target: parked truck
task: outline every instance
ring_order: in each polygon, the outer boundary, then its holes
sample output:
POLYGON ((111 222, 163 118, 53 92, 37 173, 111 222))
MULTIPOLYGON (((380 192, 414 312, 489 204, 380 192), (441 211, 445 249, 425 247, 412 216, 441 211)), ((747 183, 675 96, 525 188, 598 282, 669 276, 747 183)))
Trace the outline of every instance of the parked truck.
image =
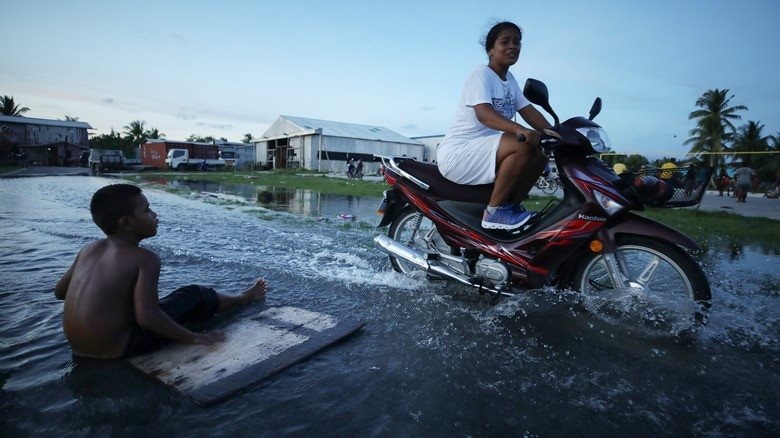
POLYGON ((220 158, 218 148, 215 144, 195 143, 182 143, 174 147, 169 149, 166 156, 165 162, 168 168, 179 170, 195 169, 204 170, 215 168, 221 168, 225 166, 225 160, 220 158))
POLYGON ((122 169, 125 165, 125 158, 123 152, 119 150, 98 149, 92 148, 89 151, 88 165, 91 170, 96 172, 108 170, 115 170, 122 169))

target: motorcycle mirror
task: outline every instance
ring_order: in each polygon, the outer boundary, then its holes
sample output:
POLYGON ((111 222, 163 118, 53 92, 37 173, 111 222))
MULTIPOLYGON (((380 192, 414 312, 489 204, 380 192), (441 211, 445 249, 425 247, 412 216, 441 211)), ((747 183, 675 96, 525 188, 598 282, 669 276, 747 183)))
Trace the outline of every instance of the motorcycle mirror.
POLYGON ((600 97, 597 97, 595 100, 589 113, 589 120, 593 120, 600 112, 602 108, 602 101, 600 97))
POLYGON ((523 92, 524 96, 531 102, 540 106, 551 115, 553 116, 556 127, 559 123, 558 115, 557 116, 550 106, 548 89, 544 83, 536 79, 528 78, 526 81, 523 92))

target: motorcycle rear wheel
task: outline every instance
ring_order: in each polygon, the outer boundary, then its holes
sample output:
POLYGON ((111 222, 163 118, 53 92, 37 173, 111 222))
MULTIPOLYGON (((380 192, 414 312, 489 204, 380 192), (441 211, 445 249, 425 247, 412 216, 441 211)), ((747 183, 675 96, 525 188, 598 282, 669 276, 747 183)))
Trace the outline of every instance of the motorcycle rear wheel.
MULTIPOLYGON (((621 236, 617 242, 616 257, 620 270, 629 282, 630 293, 619 298, 622 302, 608 302, 607 307, 629 306, 647 316, 652 325, 669 327, 679 334, 696 330, 706 323, 706 312, 710 305, 711 293, 709 282, 698 264, 688 253, 671 244, 640 236, 621 236)), ((585 295, 596 296, 616 289, 607 270, 604 259, 601 254, 588 251, 574 270, 569 286, 585 295)))
MULTIPOLYGON (((446 252, 450 249, 441 237, 432 221, 424 216, 412 207, 407 206, 394 218, 389 228, 388 237, 425 253, 431 251, 446 252), (415 223, 419 220, 419 224, 415 223)), ((413 264, 397 257, 389 256, 393 269, 401 273, 408 275, 415 271, 419 271, 419 268, 415 268, 413 264)))

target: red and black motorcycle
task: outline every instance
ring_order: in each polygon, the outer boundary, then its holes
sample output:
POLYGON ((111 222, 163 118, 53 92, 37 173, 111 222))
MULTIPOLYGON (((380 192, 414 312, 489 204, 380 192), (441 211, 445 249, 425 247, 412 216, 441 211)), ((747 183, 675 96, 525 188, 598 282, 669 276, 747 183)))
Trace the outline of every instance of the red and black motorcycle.
POLYGON ((390 226, 388 235, 379 235, 373 240, 389 255, 394 270, 408 274, 420 270, 465 284, 496 296, 513 295, 517 289, 533 289, 551 285, 590 294, 606 293, 610 290, 628 290, 634 299, 663 309, 695 327, 704 322, 711 295, 709 283, 701 268, 687 251, 699 248, 691 238, 667 226, 635 214, 630 210, 643 210, 645 206, 677 207, 694 205, 700 201, 712 172, 712 168, 696 168, 695 190, 685 190, 680 174, 686 169, 656 169, 618 175, 595 155, 610 150, 605 130, 591 120, 601 111, 601 98, 596 98, 588 118, 575 117, 561 123, 549 104, 547 87, 540 81, 528 79, 523 92, 531 102, 544 108, 555 120, 554 130, 561 138, 544 135, 538 151, 554 157, 564 192, 563 198, 550 201, 540 213, 521 229, 515 231, 487 230, 481 227, 482 214, 494 185, 459 185, 444 178, 436 166, 407 158, 382 157, 385 181, 393 188, 385 192, 379 211, 383 216, 379 226, 390 226))

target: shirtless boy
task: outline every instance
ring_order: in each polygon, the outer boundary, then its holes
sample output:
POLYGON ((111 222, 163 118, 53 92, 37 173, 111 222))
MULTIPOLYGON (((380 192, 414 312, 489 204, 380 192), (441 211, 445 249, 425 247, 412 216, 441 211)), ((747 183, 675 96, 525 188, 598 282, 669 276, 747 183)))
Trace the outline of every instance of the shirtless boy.
POLYGON ((139 247, 140 240, 157 235, 158 218, 139 188, 128 184, 114 184, 99 189, 92 197, 90 208, 93 220, 108 237, 88 244, 82 248, 67 271, 55 286, 55 297, 65 301, 63 319, 64 331, 74 355, 99 358, 114 358, 127 357, 153 350, 170 341, 193 344, 209 344, 222 341, 225 336, 217 332, 194 333, 180 324, 209 318, 215 314, 265 298, 267 284, 261 278, 252 286, 236 296, 218 294, 212 289, 195 285, 188 286, 178 289, 162 300, 158 300, 158 282, 161 266, 160 256, 149 250, 139 247))

